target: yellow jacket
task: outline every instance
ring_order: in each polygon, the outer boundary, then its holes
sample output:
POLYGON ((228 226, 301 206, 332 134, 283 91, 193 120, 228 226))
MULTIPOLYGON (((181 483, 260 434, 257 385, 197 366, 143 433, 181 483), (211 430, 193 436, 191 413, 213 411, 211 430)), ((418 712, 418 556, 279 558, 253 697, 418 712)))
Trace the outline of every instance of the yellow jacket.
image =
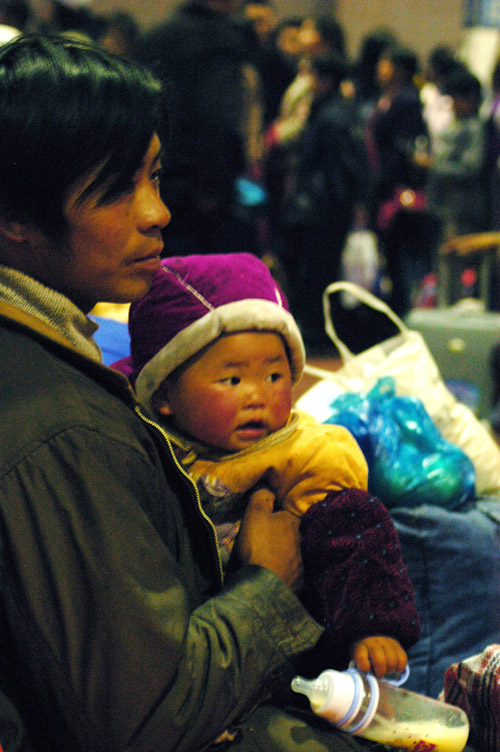
POLYGON ((243 514, 247 499, 247 492, 259 485, 268 486, 277 496, 277 506, 302 516, 308 508, 325 497, 329 491, 345 488, 367 489, 368 471, 366 460, 352 434, 344 427, 319 423, 309 414, 293 411, 286 426, 250 448, 234 454, 223 455, 204 445, 197 445, 170 433, 179 460, 197 483, 204 508, 218 529, 222 531, 220 543, 226 546, 236 533, 235 525, 243 514))

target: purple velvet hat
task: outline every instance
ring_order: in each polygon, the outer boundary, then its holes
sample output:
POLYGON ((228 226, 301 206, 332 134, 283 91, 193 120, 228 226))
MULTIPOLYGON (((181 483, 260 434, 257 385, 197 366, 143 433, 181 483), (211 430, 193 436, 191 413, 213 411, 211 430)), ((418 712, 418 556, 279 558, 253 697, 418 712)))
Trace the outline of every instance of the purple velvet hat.
POLYGON ((112 365, 131 379, 140 402, 149 405, 152 396, 166 377, 190 357, 223 334, 252 330, 273 331, 281 335, 286 343, 291 365, 292 377, 295 384, 301 377, 305 360, 304 346, 299 329, 289 310, 286 297, 264 263, 254 255, 243 253, 229 254, 212 254, 165 258, 160 269, 154 274, 151 289, 144 298, 130 307, 129 326, 131 341, 131 356, 112 365))

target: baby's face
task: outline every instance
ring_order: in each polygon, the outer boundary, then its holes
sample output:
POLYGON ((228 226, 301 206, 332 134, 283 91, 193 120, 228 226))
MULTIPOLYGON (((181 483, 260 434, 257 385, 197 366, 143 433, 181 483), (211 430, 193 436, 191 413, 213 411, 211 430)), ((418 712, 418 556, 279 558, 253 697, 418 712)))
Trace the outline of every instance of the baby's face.
POLYGON ((290 413, 292 402, 292 380, 290 366, 283 340, 278 334, 270 332, 242 332, 223 336, 204 351, 200 357, 183 371, 177 381, 168 388, 168 398, 159 409, 163 414, 171 416, 176 427, 182 432, 204 443, 231 453, 246 449, 285 425, 290 413))

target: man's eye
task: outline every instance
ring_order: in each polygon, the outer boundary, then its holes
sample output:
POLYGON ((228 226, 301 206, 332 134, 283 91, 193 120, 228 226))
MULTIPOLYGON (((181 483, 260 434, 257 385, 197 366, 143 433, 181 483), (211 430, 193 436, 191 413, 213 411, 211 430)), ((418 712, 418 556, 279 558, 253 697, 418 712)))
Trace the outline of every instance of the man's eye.
POLYGON ((163 169, 162 167, 158 167, 158 168, 154 170, 151 176, 151 180, 156 183, 159 184, 161 183, 162 173, 163 175, 163 169))

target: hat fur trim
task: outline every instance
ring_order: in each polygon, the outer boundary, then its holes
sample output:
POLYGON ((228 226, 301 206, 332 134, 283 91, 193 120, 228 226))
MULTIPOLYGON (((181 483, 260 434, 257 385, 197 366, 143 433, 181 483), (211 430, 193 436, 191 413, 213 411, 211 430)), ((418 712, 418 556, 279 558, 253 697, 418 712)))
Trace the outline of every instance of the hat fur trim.
POLYGON ((293 383, 297 383, 301 378, 305 362, 305 351, 301 335, 293 316, 284 309, 272 302, 259 299, 245 299, 218 306, 179 332, 150 360, 145 365, 138 375, 135 386, 137 397, 144 404, 151 407, 151 399, 165 378, 186 361, 220 336, 225 334, 249 331, 270 331, 280 334, 286 343, 289 356, 293 383))

